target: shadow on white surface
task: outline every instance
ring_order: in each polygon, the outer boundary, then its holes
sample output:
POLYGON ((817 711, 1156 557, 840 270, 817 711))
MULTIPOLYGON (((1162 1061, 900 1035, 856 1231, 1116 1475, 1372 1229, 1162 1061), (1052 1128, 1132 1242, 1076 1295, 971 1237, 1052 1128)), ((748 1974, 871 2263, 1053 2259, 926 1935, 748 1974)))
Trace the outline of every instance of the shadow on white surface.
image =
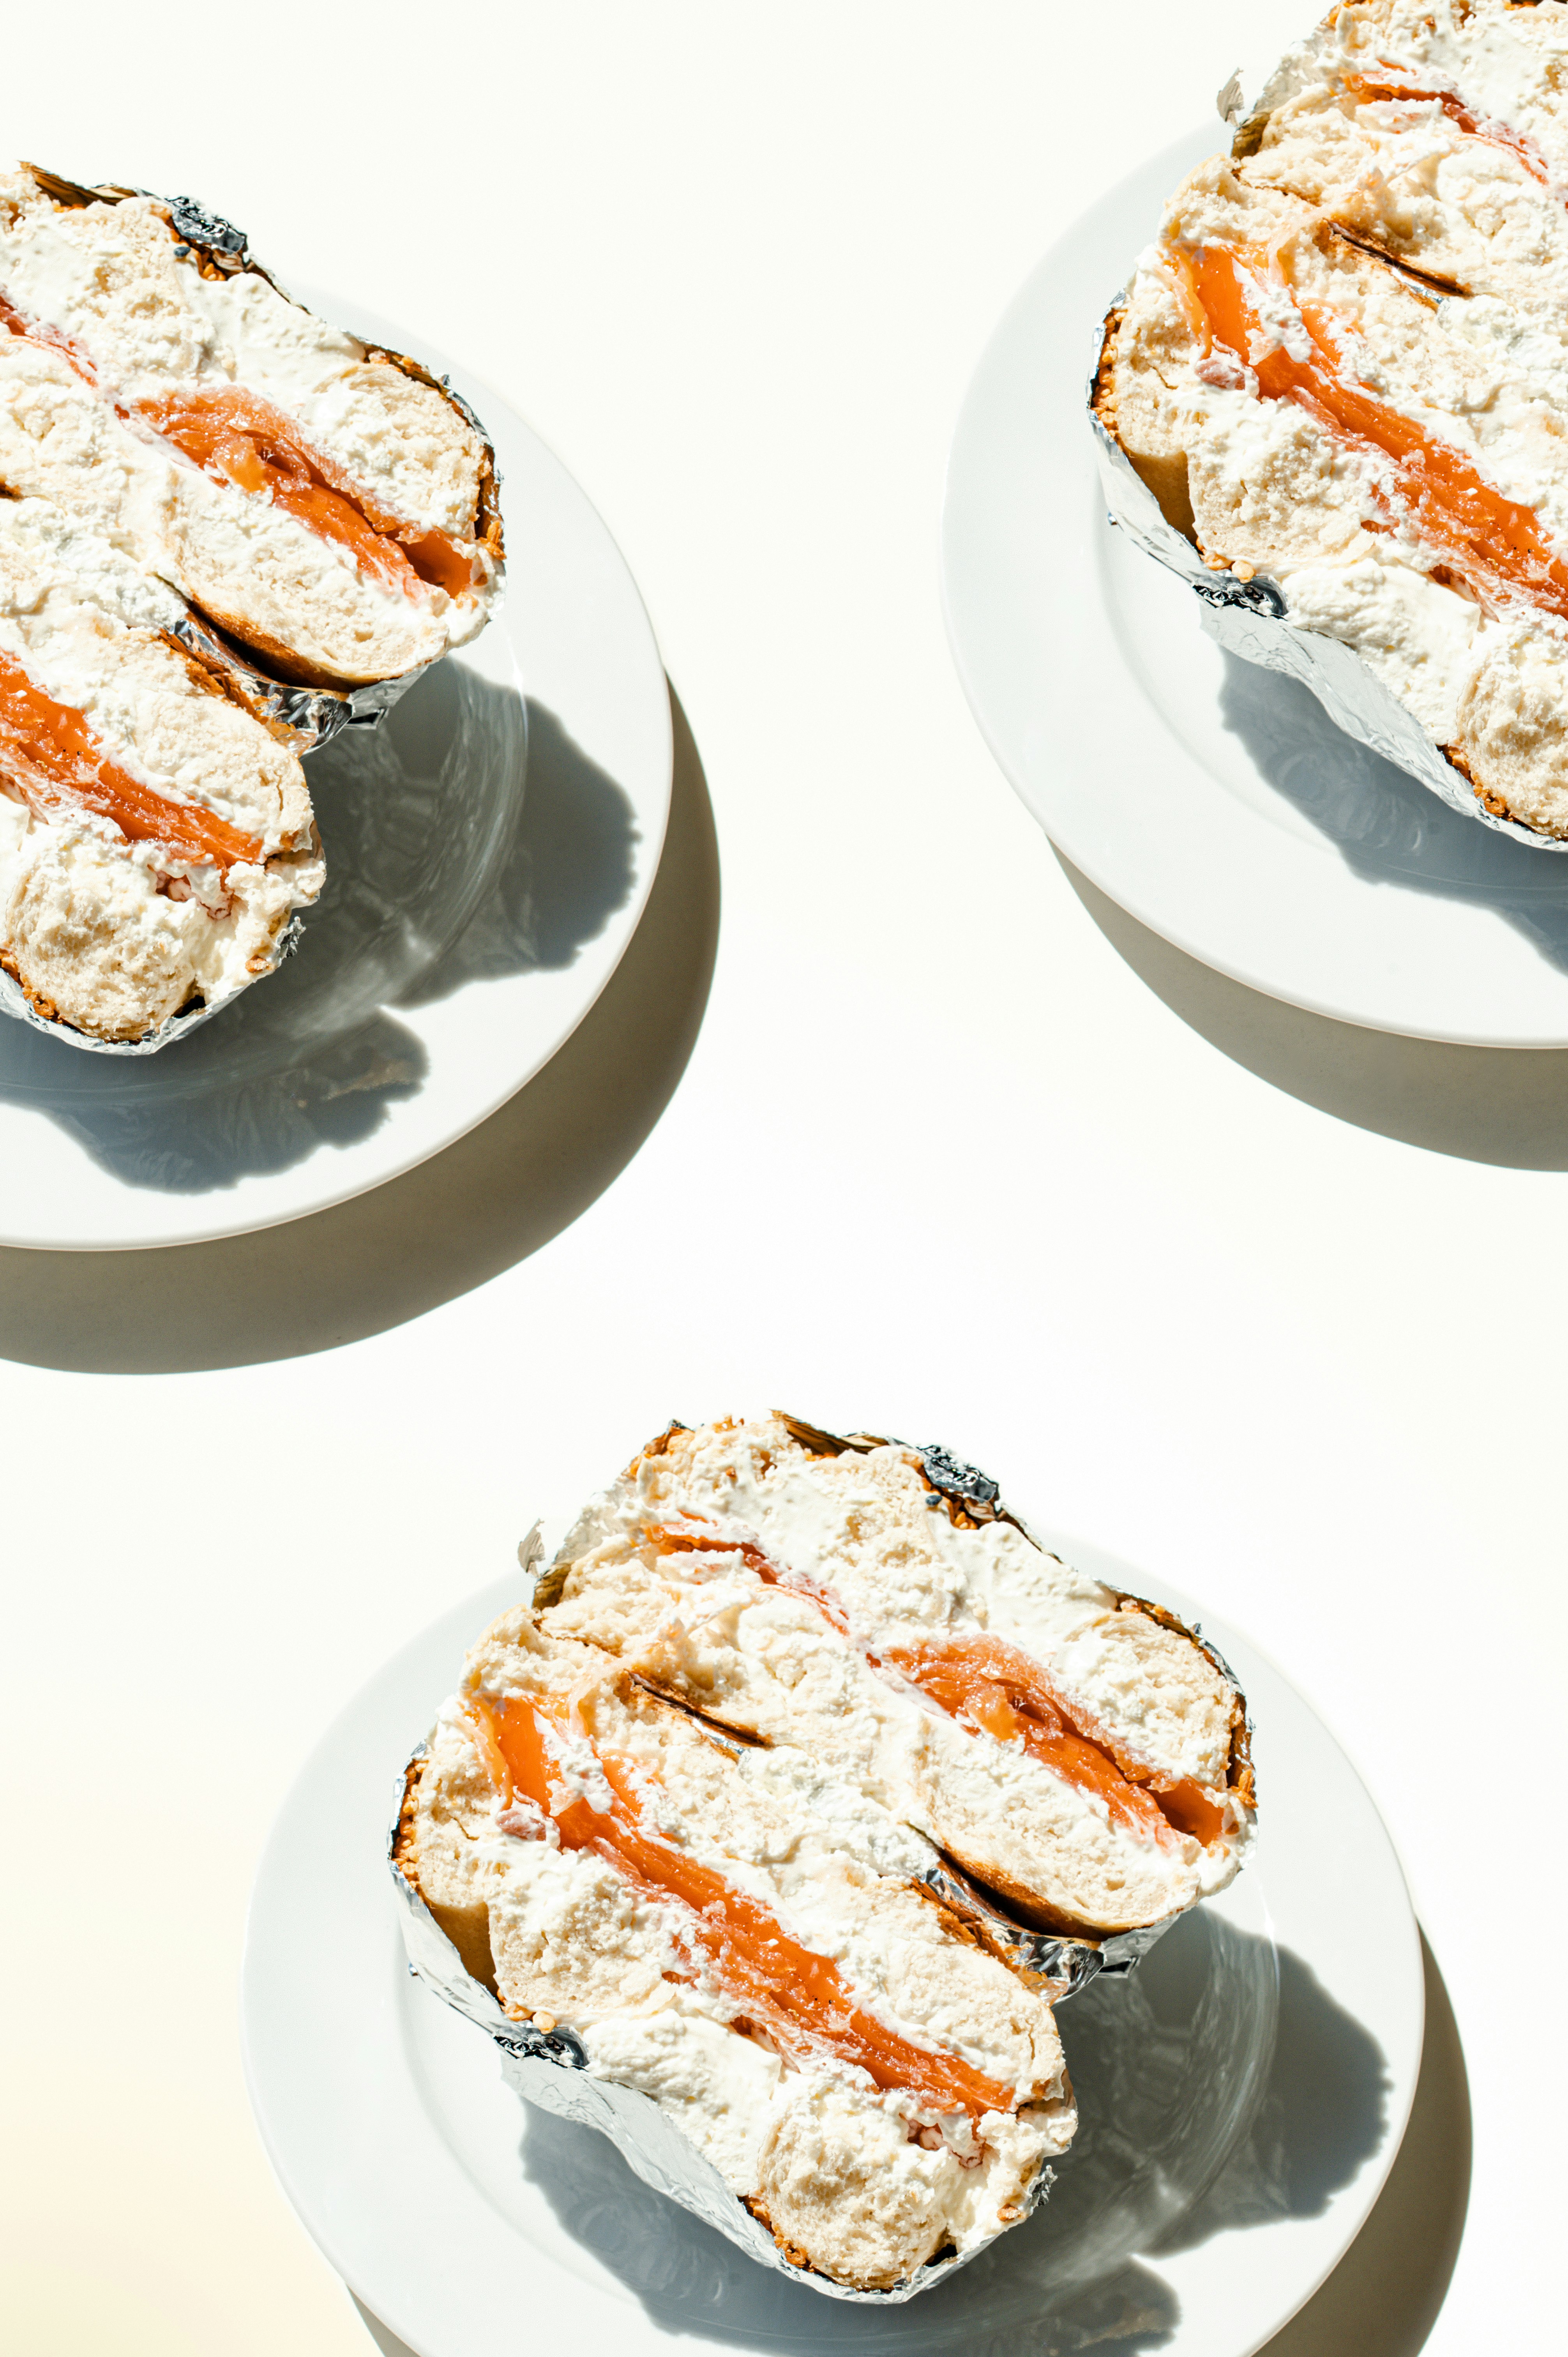
MULTIPOLYGON (((628 2288, 663 2332, 745 2349, 956 2349, 988 2357, 1026 2347, 1036 2357, 1155 2357, 1180 2321, 1175 2294, 1155 2271, 1161 2255, 1279 2217, 1314 2217, 1375 2155, 1385 2133, 1383 2059, 1374 2041, 1289 1953, 1281 1955, 1278 2029, 1254 2104, 1219 2172, 1183 2206, 1183 2144, 1196 2130, 1181 2106, 1202 2105, 1222 2049, 1232 2000, 1252 1981, 1264 1943, 1196 1917, 1172 1933, 1130 1982, 1096 1987, 1063 2009, 1062 2023, 1086 2123, 1045 2212, 948 2284, 908 2308, 882 2309, 840 2306, 759 2270, 721 2236, 644 2188, 605 2138, 542 2114, 529 2114, 521 2158, 565 2228, 628 2288), (1181 2212, 1146 2244, 1148 2266, 1121 2247, 1161 2201, 1181 2212), (1194 2053, 1218 2038, 1219 2054, 1194 2053), (1143 2188, 1129 2210, 1126 2187, 1143 2188)), ((1416 2357, 1440 2308, 1458 2248, 1468 2190, 1471 2127, 1464 2063, 1446 1990, 1423 1942, 1427 2021, 1418 2087, 1407 2135, 1377 2204, 1337 2271, 1268 2346, 1275 2357, 1416 2357)), ((382 2357, 414 2354, 356 2302, 382 2357)), ((1208 2130, 1197 2123, 1196 2150, 1209 2149, 1208 2130)))
POLYGON ((634 883, 632 809, 621 789, 581 752, 549 710, 503 688, 454 662, 423 678, 376 730, 349 730, 308 759, 307 773, 328 860, 328 885, 285 968, 191 1036, 151 1058, 124 1060, 81 1053, 17 1023, 0 1027, 0 1096, 47 1114, 124 1185, 194 1196, 280 1169, 372 1135, 393 1100, 416 1093, 427 1075, 424 1048, 394 1011, 447 996, 469 982, 567 966, 628 897, 634 883))
POLYGON ((1341 732, 1305 685, 1226 652, 1219 707, 1222 725, 1240 742, 1262 777, 1301 812, 1359 876, 1369 881, 1486 906, 1514 926, 1552 965, 1568 972, 1568 855, 1533 849, 1450 808, 1407 773, 1341 732))
POLYGON ((372 2314, 356 2296, 350 2294, 351 2300, 377 2349, 383 2352, 383 2357, 416 2357, 413 2352, 372 2314))
POLYGON ((1471 2164, 1471 2117, 1466 2074, 1457 2028, 1441 1974, 1423 1936, 1426 2014, 1421 2068, 1409 2125, 1390 2177, 1353 2245, 1314 2297, 1267 2345, 1271 2357, 1417 2357, 1438 2316, 1456 2259, 1467 2206, 1471 2164))
MULTIPOLYGON (((1455 1157, 1520 1168, 1568 1170, 1568 1050, 1459 1046, 1347 1025, 1263 995, 1201 963, 1140 923, 1083 876, 1058 849, 1056 855, 1081 903, 1118 953, 1176 1016, 1224 1054, 1283 1092, 1354 1125, 1455 1157)), ((1491 837, 1526 860, 1546 857, 1491 837)))
MULTIPOLYGON (((1219 2233, 1278 2219, 1316 2217, 1381 2147, 1387 2132, 1387 2079, 1381 2050, 1358 2021, 1324 1990, 1308 1966, 1287 1949, 1277 1951, 1279 1974, 1278 2028, 1265 2087, 1217 2175, 1158 2239, 1142 2246, 1151 2255, 1189 2249, 1219 2233)), ((1134 2117, 1135 2093, 1130 2090, 1116 2100, 1119 2121, 1134 2117)), ((1139 2041, 1139 2076, 1148 2069, 1144 2057, 1155 2045, 1153 2031, 1139 2041)))
MULTIPOLYGON (((361 1197, 275 1228, 171 1249, 81 1254, 0 1249, 0 1355, 36 1364, 92 1372, 165 1372, 250 1363, 327 1349, 394 1326, 478 1285, 550 1241, 612 1182, 654 1125, 682 1074, 703 1016, 717 942, 718 855, 700 758, 674 696, 673 805, 649 904, 623 958, 595 1006, 551 1062, 489 1120, 431 1160, 361 1197)), ((443 996, 471 977, 567 963, 630 888, 629 818, 621 791, 583 757, 549 714, 532 706, 528 786, 521 827, 509 832, 483 899, 435 955, 408 949, 403 1004, 443 996)), ((302 1152, 374 1125, 388 1092, 419 1085, 403 1044, 413 1039, 389 1016, 322 1049, 319 1090, 290 1113, 269 1078, 240 1124, 240 1153, 275 1153, 292 1118, 303 1129, 302 1152)), ((342 966, 342 991, 359 990, 355 944, 375 964, 371 1005, 400 944, 386 935, 384 898, 374 894, 355 936, 352 913, 339 951, 323 924, 323 950, 342 966)), ((95 1114, 93 1151, 134 1155, 141 1113, 133 1107, 124 1134, 95 1114)), ((5 1049, 12 1032, 47 1054, 95 1061, 6 1023, 5 1049)), ((353 764, 375 758, 380 733, 345 748, 353 764)), ((185 1057, 220 1030, 221 1017, 170 1052, 185 1057)), ((382 802, 377 828, 396 857, 395 831, 382 802)), ((408 756, 412 721, 390 742, 400 760, 408 756)), ((333 823, 329 795, 317 785, 324 834, 333 823)), ((438 671, 398 708, 414 712, 438 671)), ((288 969, 254 995, 289 989, 288 969)), ((167 1105, 156 1117, 167 1146, 167 1105)))

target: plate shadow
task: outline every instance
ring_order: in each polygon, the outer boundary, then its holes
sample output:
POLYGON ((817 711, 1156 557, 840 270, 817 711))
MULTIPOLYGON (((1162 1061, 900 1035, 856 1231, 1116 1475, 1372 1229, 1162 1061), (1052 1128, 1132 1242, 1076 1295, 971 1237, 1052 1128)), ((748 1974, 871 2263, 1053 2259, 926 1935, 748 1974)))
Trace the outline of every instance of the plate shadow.
MULTIPOLYGON (((540 1073, 485 1123, 424 1164, 359 1198, 276 1227, 206 1243, 114 1254, 0 1249, 0 1356, 79 1372, 161 1373, 250 1364, 326 1350, 396 1326, 484 1282, 547 1243, 608 1187, 650 1133, 683 1071, 705 1007, 717 942, 721 888, 713 817, 697 748, 671 689, 674 755, 671 822, 647 907, 616 972, 577 1029, 540 1073)), ((404 1004, 445 995, 472 977, 564 964, 630 889, 629 822, 621 791, 585 760, 551 716, 533 706, 525 819, 483 899, 440 955, 404 985, 404 1004)), ((417 1086, 394 1016, 377 1013, 360 1031, 328 1040, 323 1087, 296 1113, 314 1151, 335 1123, 375 1125, 385 1092, 417 1086)), ((268 1097, 242 1134, 264 1140, 278 1110, 268 1097)), ((200 1031, 174 1052, 198 1048, 200 1031)))
MULTIPOLYGON (((1204 965, 1127 914, 1056 849, 1055 856, 1085 909, 1121 957, 1181 1020, 1225 1055, 1285 1093, 1356 1126, 1454 1157, 1514 1168, 1568 1170, 1568 1050, 1477 1047, 1412 1039, 1348 1025, 1270 997, 1204 965)), ((1542 858, 1500 838, 1491 838, 1525 859, 1542 858)), ((1470 824, 1453 813, 1455 826, 1470 824)))
POLYGON ((1472 2156, 1471 2112, 1463 2051, 1450 2000, 1434 1958, 1423 1934, 1426 2012, 1422 2061, 1410 2123, 1388 2179, 1354 2244, 1317 2292, 1267 2345, 1267 2357, 1417 2357, 1437 2318, 1455 2264, 1467 2207, 1472 2156))

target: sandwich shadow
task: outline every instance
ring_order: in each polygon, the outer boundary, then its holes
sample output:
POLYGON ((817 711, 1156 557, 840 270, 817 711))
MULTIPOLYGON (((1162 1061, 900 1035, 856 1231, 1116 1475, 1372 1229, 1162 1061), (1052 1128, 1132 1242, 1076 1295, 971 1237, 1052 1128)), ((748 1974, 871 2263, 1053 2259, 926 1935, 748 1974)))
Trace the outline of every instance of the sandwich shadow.
POLYGON ((1472 2147, 1470 2104, 1462 2048, 1450 2000, 1432 1952, 1422 1936, 1426 2011, 1421 2067, 1407 2131, 1377 2201, 1347 2255, 1308 2301, 1268 2344, 1270 2357, 1339 2357, 1348 2349, 1360 2357, 1417 2357, 1437 2319, 1456 2259, 1467 2207, 1472 2147))
POLYGON ((1395 765, 1340 731, 1305 685, 1226 651, 1219 709, 1222 725, 1240 741, 1262 777, 1307 818, 1353 871, 1367 881, 1487 906, 1516 928, 1550 963, 1568 973, 1568 855, 1535 849, 1463 814, 1395 765))
MULTIPOLYGON (((360 1197, 277 1227, 162 1250, 76 1254, 0 1248, 0 1354, 36 1364, 102 1372, 173 1372, 252 1363, 327 1349, 391 1328, 482 1283, 550 1241, 610 1184, 656 1124, 684 1068, 703 1017, 716 948, 720 888, 713 819, 697 748, 673 695, 674 760, 671 820, 647 907, 615 973, 577 1029, 532 1081, 479 1126, 424 1163, 360 1197)), ((550 713, 531 705, 528 792, 521 826, 458 932, 399 985, 401 1004, 425 1003, 479 975, 564 967, 626 896, 631 883, 631 824, 623 791, 579 751, 550 713)), ((392 1014, 377 1013, 317 1052, 315 1093, 281 1109, 270 1080, 240 1126, 242 1151, 274 1150, 278 1122, 297 1120, 302 1153, 381 1118, 388 1097, 420 1085, 407 1033, 392 1014)), ((0 1030, 55 1057, 93 1061, 7 1022, 0 1030)), ((324 830, 343 819, 317 775, 324 830)), ((253 995, 257 1004, 291 985, 287 969, 253 995)), ((405 699, 414 710, 443 675, 439 670, 405 699)), ((372 909, 358 935, 380 957, 372 909)), ((345 987, 360 985, 321 929, 345 987)), ((100 1118, 92 1134, 106 1152, 115 1145, 112 1126, 100 1118)), ((170 1053, 184 1058, 209 1034, 199 1031, 170 1053)), ((145 1131, 130 1146, 150 1151, 145 1131)))
POLYGON ((424 1048, 393 1011, 446 996, 470 981, 567 966, 628 897, 634 880, 631 808, 620 788, 581 752, 548 709, 489 682, 450 661, 423 678, 375 730, 350 729, 308 759, 308 779, 328 857, 328 883, 284 968, 185 1039, 145 1060, 94 1057, 8 1022, 0 1035, 0 1095, 44 1113, 124 1185, 196 1195, 294 1166, 324 1148, 360 1143, 427 1077, 424 1048))
POLYGON ((968 2357, 1013 2357, 1024 2329, 1037 2357, 1069 2357, 1091 2347, 1110 2357, 1143 2357, 1168 2341, 1180 2315, 1169 2287, 1147 2269, 1127 2261, 1057 2298, 1034 2290, 1026 2251, 1032 2229, 1026 2225, 945 2284, 908 2303, 888 2306, 840 2302, 763 2268, 716 2230, 645 2185, 605 2136, 541 2111, 530 2111, 521 2147, 522 2171, 542 2190, 562 2227, 636 2297, 660 2331, 739 2347, 781 2351, 893 2351, 907 2353, 962 2348, 968 2357))
MULTIPOLYGON (((1179 1922, 1128 1980, 1099 1982, 1062 2008, 1059 2018, 1082 2123, 1045 2208, 945 2284, 903 2307, 840 2304, 758 2267, 724 2236, 645 2187, 606 2137, 539 2111, 527 2114, 521 2160, 566 2232, 637 2296, 660 2330, 751 2348, 965 2350, 967 2357, 1010 2357, 1021 2340, 1044 2357, 1068 2357, 1091 2347, 1110 2357, 1141 2357, 1167 2344, 1181 2319, 1176 2293, 1148 2262, 1260 2222, 1317 2216, 1381 2149, 1388 2135, 1385 2061, 1376 2042, 1295 1956, 1198 1910, 1179 1922)), ((1409 2169, 1402 2158, 1355 2247, 1374 2258, 1390 2235, 1372 2227, 1388 2204, 1402 2222, 1412 2204, 1399 2180, 1414 2169, 1431 2227, 1398 2235, 1406 2247, 1404 2317, 1435 2314, 1452 2262, 1468 2166, 1434 2200, 1428 2122, 1464 2111, 1463 2069, 1440 1981, 1428 1956, 1429 2030, 1409 2169)), ((1375 2357, 1407 2357, 1420 2343, 1408 2335, 1375 2344, 1375 2357)), ((1434 2140, 1452 2159, 1467 2153, 1467 2136, 1446 2128, 1434 2140)), ((1290 2330, 1331 2297, 1326 2286, 1290 2330)))

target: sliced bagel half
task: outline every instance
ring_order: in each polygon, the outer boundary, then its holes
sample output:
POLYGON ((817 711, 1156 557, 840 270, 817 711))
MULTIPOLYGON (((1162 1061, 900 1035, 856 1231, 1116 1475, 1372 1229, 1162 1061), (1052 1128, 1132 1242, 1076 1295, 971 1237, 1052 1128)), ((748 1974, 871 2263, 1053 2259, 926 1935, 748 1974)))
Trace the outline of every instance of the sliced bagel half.
POLYGON ((224 682, 170 635, 184 613, 179 599, 103 539, 43 500, 0 500, 0 961, 38 1020, 90 1043, 130 1044, 154 1038, 180 1012, 220 1005, 276 966, 294 913, 318 896, 325 870, 301 764, 224 682))
POLYGON ((895 1816, 915 1826, 1026 1922, 1076 1937, 1100 1937, 1154 1926, 1232 1879, 1253 1826, 1255 1798, 1244 1700, 1223 1663, 1170 1613, 1074 1570, 1043 1549, 999 1502, 995 1484, 945 1454, 859 1435, 847 1439, 779 1415, 663 1434, 585 1512, 537 1589, 540 1628, 603 1648, 652 1685, 725 1727, 828 1763, 895 1816))
POLYGON ((199 207, 116 188, 89 189, 27 165, 0 175, 0 481, 14 493, 51 499, 163 578, 281 680, 336 690, 405 676, 476 635, 499 596, 503 545, 492 452, 470 411, 421 364, 332 328, 288 298, 248 255, 242 235, 199 207))
POLYGON ((799 1753, 721 1743, 682 1711, 647 1691, 600 1650, 542 1633, 521 1608, 486 1632, 410 1776, 393 1855, 398 1868, 507 2014, 558 2040, 568 2032, 590 2076, 646 2094, 772 2234, 785 2262, 857 2290, 892 2289, 941 2254, 971 2255, 1026 2214, 1077 2124, 1051 2007, 993 1954, 921 1881, 927 1846, 799 1753))

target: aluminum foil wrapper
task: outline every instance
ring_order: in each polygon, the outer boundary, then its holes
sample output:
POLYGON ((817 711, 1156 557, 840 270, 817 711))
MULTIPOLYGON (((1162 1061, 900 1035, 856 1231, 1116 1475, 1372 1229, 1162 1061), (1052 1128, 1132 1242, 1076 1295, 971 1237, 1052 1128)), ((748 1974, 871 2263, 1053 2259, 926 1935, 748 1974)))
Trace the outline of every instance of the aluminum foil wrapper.
POLYGON ((920 1878, 954 1913, 972 1923, 983 1941, 1002 1953, 1015 1972, 1058 2005, 1101 1975, 1126 1976, 1180 1917, 1175 1914, 1154 1924, 1096 1940, 1035 1931, 1016 1922, 946 1860, 938 1860, 920 1878))
MULTIPOLYGON (((397 1865, 396 1849, 408 1774, 424 1753, 420 1746, 399 1784, 388 1837, 388 1852, 410 1971, 432 1991, 489 2036, 500 2054, 503 2077, 524 2101, 607 2136, 642 2181, 715 2229, 760 2265, 832 2298, 880 2306, 902 2303, 936 2286, 986 2248, 926 2265, 907 2281, 886 2290, 857 2290, 787 2261, 776 2242, 650 2096, 592 2075, 582 2045, 567 2029, 547 2034, 507 2016, 491 1992, 467 1972, 457 1953, 397 1865)), ((1030 2188, 1026 2216, 1044 2199, 1054 2176, 1046 2167, 1030 2188)))
MULTIPOLYGON (((1103 331, 1097 330, 1090 379, 1089 411, 1111 517, 1140 547, 1189 584, 1203 603, 1202 626, 1222 647, 1251 662, 1283 673, 1309 689, 1341 731, 1415 778, 1453 809, 1538 851, 1568 853, 1568 843, 1491 813, 1404 706, 1347 644, 1289 621, 1284 592, 1261 574, 1247 583, 1207 566, 1195 546, 1165 518, 1156 500, 1092 409, 1103 331)), ((1113 310, 1126 299, 1122 292, 1109 307, 1113 310)))
MULTIPOLYGON (((62 1022, 43 1017, 34 1008, 13 975, 0 967, 0 1012, 20 1020, 47 1036, 82 1051, 117 1057, 151 1055, 203 1025, 231 1004, 237 992, 214 1004, 204 1004, 178 1012, 155 1031, 135 1041, 108 1041, 89 1036, 62 1022)), ((274 970, 296 950, 304 922, 298 912, 288 920, 278 940, 274 970)))
POLYGON ((174 627, 172 635, 210 669, 222 672, 254 712, 274 732, 285 735, 294 750, 303 756, 329 741, 347 726, 374 726, 434 662, 420 664, 397 677, 340 691, 288 684, 258 669, 247 652, 222 636, 189 609, 174 627))

